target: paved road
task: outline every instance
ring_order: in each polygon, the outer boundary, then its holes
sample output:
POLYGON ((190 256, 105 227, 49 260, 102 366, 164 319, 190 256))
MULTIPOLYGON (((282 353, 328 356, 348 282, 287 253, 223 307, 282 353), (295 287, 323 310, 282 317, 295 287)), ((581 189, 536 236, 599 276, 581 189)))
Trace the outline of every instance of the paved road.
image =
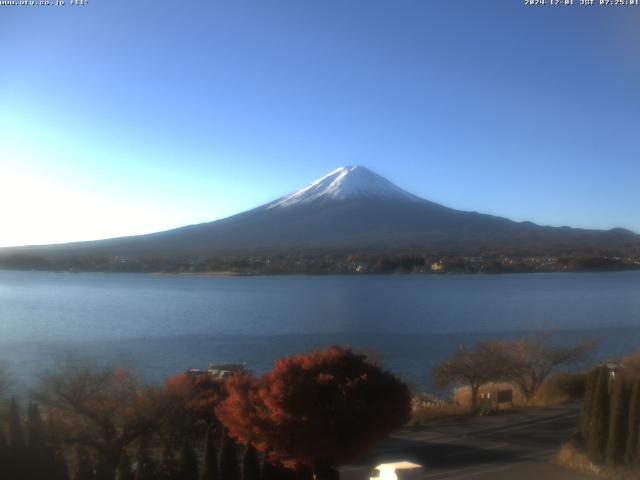
POLYGON ((568 439, 576 428, 579 409, 578 404, 541 409, 529 409, 519 412, 506 412, 496 415, 444 422, 426 427, 407 428, 381 444, 373 455, 354 468, 364 473, 372 465, 386 461, 411 460, 426 466, 425 480, 453 480, 471 478, 475 480, 500 480, 505 479, 530 480, 580 480, 590 478, 561 468, 550 463, 562 443, 568 439))

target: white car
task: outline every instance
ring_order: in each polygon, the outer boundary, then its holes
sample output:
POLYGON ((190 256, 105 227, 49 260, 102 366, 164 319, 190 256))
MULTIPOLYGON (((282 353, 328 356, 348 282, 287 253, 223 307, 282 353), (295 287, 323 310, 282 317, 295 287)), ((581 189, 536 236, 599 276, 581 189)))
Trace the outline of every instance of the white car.
POLYGON ((424 474, 424 469, 422 465, 420 465, 406 461, 400 462, 379 464, 371 473, 370 480, 421 480, 424 474))

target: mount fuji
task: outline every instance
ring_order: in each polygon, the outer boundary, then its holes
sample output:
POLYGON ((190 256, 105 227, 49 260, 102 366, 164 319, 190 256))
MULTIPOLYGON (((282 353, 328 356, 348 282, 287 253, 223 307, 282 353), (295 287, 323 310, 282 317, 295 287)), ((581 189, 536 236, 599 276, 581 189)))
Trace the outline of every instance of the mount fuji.
POLYGON ((251 210, 219 220, 146 235, 58 245, 21 247, 0 249, 0 255, 15 254, 34 254, 52 258, 72 255, 79 258, 89 258, 113 256, 135 258, 160 257, 178 259, 190 259, 207 257, 364 251, 413 251, 457 255, 479 255, 494 253, 517 255, 562 254, 599 251, 614 255, 632 249, 640 252, 640 236, 625 229, 595 230, 539 226, 530 222, 515 222, 505 218, 473 212, 454 210, 411 194, 363 166, 354 165, 339 168, 298 191, 251 210))

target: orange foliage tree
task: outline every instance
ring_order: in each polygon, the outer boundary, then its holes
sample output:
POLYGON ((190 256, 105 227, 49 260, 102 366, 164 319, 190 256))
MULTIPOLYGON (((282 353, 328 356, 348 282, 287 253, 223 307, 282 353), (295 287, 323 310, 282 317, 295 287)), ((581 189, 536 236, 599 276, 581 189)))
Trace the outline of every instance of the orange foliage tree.
POLYGON ((251 444, 261 451, 268 452, 270 461, 292 467, 306 467, 318 473, 349 462, 370 449, 376 441, 405 424, 410 418, 410 394, 406 385, 395 376, 347 348, 332 347, 327 350, 304 354, 277 361, 273 371, 259 378, 246 374, 237 375, 227 382, 228 398, 216 408, 216 415, 234 438, 247 445, 251 444))
POLYGON ((195 431, 204 431, 219 424, 213 411, 226 396, 226 391, 224 382, 205 374, 199 375, 192 375, 188 373, 181 373, 167 380, 164 386, 164 391, 173 401, 176 408, 173 409, 173 418, 168 418, 170 424, 173 419, 177 424, 178 430, 185 429, 195 431))

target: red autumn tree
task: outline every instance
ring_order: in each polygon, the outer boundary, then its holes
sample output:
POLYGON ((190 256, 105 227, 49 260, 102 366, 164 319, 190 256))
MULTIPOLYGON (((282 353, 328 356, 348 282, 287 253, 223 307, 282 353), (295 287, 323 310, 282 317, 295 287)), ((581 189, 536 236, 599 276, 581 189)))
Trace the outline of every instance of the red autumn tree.
POLYGON ((226 396, 225 383, 208 375, 200 375, 196 376, 186 373, 181 373, 165 381, 163 401, 168 402, 171 408, 165 409, 169 412, 164 419, 164 427, 168 434, 177 438, 187 432, 195 433, 196 432, 203 433, 209 428, 218 424, 218 421, 214 414, 215 409, 226 396))
POLYGON ((324 351, 303 354, 278 361, 272 372, 260 378, 245 374, 234 377, 226 384, 229 396, 216 410, 217 416, 232 435, 244 444, 252 444, 259 450, 269 452, 271 462, 281 462, 290 467, 305 466, 318 472, 347 463, 369 450, 376 441, 405 424, 410 417, 410 395, 407 386, 392 374, 367 361, 366 357, 344 348, 332 347, 324 351))
POLYGON ((211 415, 214 409, 226 396, 224 384, 221 380, 216 379, 207 374, 197 375, 192 375, 188 373, 181 373, 169 379, 165 382, 165 389, 185 396, 186 406, 195 413, 203 418, 211 415))

